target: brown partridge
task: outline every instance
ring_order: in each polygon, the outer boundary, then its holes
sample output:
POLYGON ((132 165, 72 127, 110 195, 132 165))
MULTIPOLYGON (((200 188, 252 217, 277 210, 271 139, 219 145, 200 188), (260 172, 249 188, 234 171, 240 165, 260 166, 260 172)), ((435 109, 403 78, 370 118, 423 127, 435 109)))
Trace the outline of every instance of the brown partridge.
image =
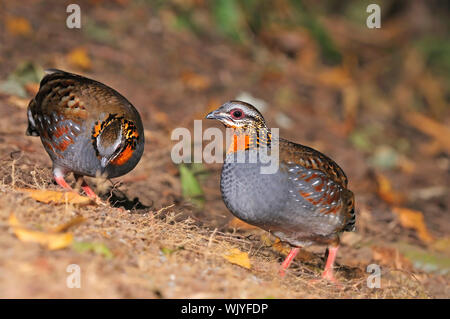
POLYGON ((227 207, 237 218, 268 231, 293 246, 279 271, 283 275, 299 251, 299 248, 313 244, 328 244, 329 252, 323 277, 334 282, 333 267, 339 244, 339 235, 344 231, 354 231, 355 227, 354 198, 353 194, 347 187, 347 178, 342 169, 330 158, 311 148, 276 137, 267 126, 261 113, 251 105, 240 101, 229 101, 205 117, 218 120, 232 130, 234 138, 228 150, 222 170, 220 186, 223 199, 227 207), (263 158, 278 147, 278 169, 271 173, 263 173, 262 169, 268 161, 263 158))
POLYGON ((55 181, 63 188, 71 189, 63 177, 72 171, 77 179, 82 179, 81 186, 88 196, 97 197, 93 191, 84 181, 83 176, 94 176, 101 174, 108 178, 118 177, 127 173, 135 167, 143 154, 144 146, 144 132, 140 116, 131 103, 115 90, 97 81, 78 75, 58 70, 52 69, 46 71, 47 75, 42 79, 38 93, 30 102, 28 108, 28 124, 27 135, 40 136, 43 145, 53 162, 53 173, 55 181))

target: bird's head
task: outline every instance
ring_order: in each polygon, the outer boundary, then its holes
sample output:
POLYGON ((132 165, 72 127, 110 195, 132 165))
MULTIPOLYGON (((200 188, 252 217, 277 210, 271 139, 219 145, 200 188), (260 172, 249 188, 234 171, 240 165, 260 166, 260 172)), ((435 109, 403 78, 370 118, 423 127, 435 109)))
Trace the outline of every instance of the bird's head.
POLYGON ((127 162, 132 156, 136 148, 139 135, 137 128, 132 121, 127 120, 122 117, 115 114, 110 114, 106 120, 102 122, 98 121, 94 127, 92 136, 94 148, 99 158, 102 169, 104 169, 110 164, 120 166, 127 162))
POLYGON ((264 119, 260 112, 253 106, 245 102, 232 100, 232 101, 227 102, 214 111, 210 112, 206 117, 208 119, 213 119, 217 120, 221 122, 227 127, 232 128, 238 130, 248 131, 252 131, 262 129, 267 129, 267 127, 264 119))

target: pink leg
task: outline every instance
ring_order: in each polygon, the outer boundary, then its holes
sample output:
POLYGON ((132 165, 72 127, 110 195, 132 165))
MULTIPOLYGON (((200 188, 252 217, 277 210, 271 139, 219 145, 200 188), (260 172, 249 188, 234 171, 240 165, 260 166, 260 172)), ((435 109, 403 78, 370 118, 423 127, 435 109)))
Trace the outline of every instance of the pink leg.
POLYGON ((84 191, 88 197, 95 198, 95 199, 98 198, 98 197, 92 189, 84 182, 84 186, 82 183, 82 186, 81 186, 84 191))
POLYGON ((337 281, 334 276, 333 269, 334 264, 339 246, 330 246, 329 248, 329 252, 327 260, 324 271, 322 275, 322 278, 328 280, 332 282, 337 283, 337 281))
POLYGON ((76 178, 78 179, 82 179, 82 182, 81 187, 88 197, 89 197, 96 200, 99 199, 99 198, 86 182, 82 176, 78 176, 77 174, 76 178))
POLYGON ((65 189, 70 190, 72 190, 72 188, 68 185, 66 181, 65 181, 63 176, 54 176, 54 178, 58 185, 59 185, 65 189))
POLYGON ((281 267, 279 271, 280 276, 284 277, 285 273, 285 272, 289 267, 295 257, 298 253, 300 249, 301 248, 296 247, 294 248, 292 248, 288 255, 281 265, 281 267))

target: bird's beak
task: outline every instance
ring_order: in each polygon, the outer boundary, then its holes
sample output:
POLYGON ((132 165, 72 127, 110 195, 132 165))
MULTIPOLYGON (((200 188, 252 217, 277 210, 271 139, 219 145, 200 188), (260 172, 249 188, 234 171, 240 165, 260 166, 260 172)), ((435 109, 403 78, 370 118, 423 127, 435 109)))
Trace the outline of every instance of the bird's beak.
POLYGON ((101 160, 101 166, 103 170, 105 169, 109 162, 109 159, 104 157, 102 157, 101 160))
POLYGON ((217 109, 217 110, 210 112, 206 117, 206 119, 213 119, 221 121, 221 120, 229 118, 227 114, 220 111, 220 109, 217 109))

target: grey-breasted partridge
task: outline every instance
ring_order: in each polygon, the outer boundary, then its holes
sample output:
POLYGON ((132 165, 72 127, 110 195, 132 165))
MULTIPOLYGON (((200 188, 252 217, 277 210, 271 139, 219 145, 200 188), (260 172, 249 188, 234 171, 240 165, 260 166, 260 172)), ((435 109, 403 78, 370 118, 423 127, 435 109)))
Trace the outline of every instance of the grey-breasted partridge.
POLYGON ((127 99, 113 89, 97 81, 78 75, 54 69, 50 69, 40 83, 40 88, 37 94, 30 102, 28 108, 28 124, 27 135, 40 136, 43 145, 53 162, 53 173, 55 181, 62 187, 66 189, 71 189, 63 177, 72 171, 77 179, 82 179, 81 187, 89 197, 97 197, 93 191, 84 181, 83 176, 95 176, 99 173, 108 178, 118 177, 127 173, 135 167, 143 154, 144 146, 144 133, 141 119, 137 111, 127 99))
POLYGON ((284 274, 301 247, 313 244, 327 244, 329 249, 328 257, 322 277, 334 282, 333 267, 339 244, 339 234, 344 231, 355 231, 354 195, 347 187, 347 178, 344 172, 333 160, 314 149, 273 136, 260 112, 250 104, 239 101, 229 101, 205 117, 218 120, 233 131, 233 139, 226 156, 222 170, 220 186, 223 199, 228 209, 238 218, 248 223, 269 231, 293 247, 281 267, 280 274, 284 274), (262 159, 262 155, 275 146, 279 148, 278 170, 274 173, 262 173, 261 168, 268 162, 262 159), (256 160, 250 161, 252 154, 256 160), (241 161, 237 160, 240 153, 241 161))

